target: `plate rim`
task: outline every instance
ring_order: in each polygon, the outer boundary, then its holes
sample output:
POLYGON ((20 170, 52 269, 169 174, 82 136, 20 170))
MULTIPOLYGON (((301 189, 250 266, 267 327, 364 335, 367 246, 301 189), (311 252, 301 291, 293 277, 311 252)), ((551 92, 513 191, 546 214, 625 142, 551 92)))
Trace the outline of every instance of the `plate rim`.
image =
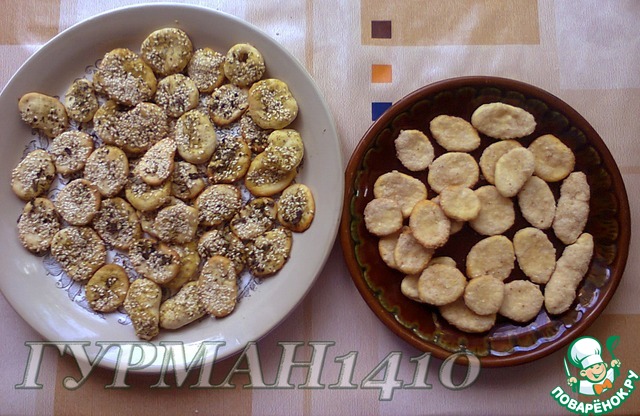
POLYGON ((591 326, 606 307, 615 293, 624 274, 628 256, 631 233, 631 219, 629 202, 623 178, 619 168, 605 142, 587 120, 570 105, 555 95, 535 85, 514 79, 494 76, 472 75, 444 79, 425 85, 409 93, 398 100, 373 123, 364 134, 351 155, 345 173, 345 192, 339 235, 343 250, 343 255, 352 280, 367 305, 379 319, 393 332, 406 342, 424 352, 430 352, 439 359, 445 359, 455 353, 447 350, 416 335, 408 328, 399 323, 393 314, 381 306, 379 299, 367 284, 355 254, 355 242, 352 236, 351 226, 352 220, 352 202, 355 197, 355 184, 360 166, 367 150, 383 130, 389 126, 397 114, 408 110, 415 102, 417 98, 459 88, 470 86, 483 86, 490 87, 495 85, 541 100, 577 122, 578 126, 587 137, 596 137, 598 142, 596 146, 611 174, 616 177, 613 181, 614 193, 619 199, 619 216, 624 227, 620 227, 618 240, 626 249, 618 252, 612 266, 615 272, 608 289, 595 308, 591 309, 575 324, 565 330, 571 331, 569 336, 563 336, 559 339, 539 346, 532 350, 520 351, 504 356, 491 355, 478 357, 482 367, 494 368, 520 365, 540 359, 562 348, 591 326))
MULTIPOLYGON (((329 153, 336 158, 335 162, 342 170, 344 166, 344 156, 334 117, 326 99, 317 84, 304 65, 280 42, 260 28, 241 18, 223 11, 201 5, 160 2, 158 3, 135 4, 112 8, 92 15, 75 23, 58 33, 40 46, 13 72, 0 92, 0 99, 5 100, 10 98, 5 95, 14 88, 23 70, 39 59, 51 46, 55 46, 68 37, 96 22, 140 10, 153 10, 157 13, 168 13, 177 9, 180 13, 205 13, 209 16, 221 19, 250 29, 261 37, 260 41, 269 43, 287 57, 295 67, 294 71, 304 80, 309 91, 313 93, 318 101, 317 105, 324 111, 323 118, 327 122, 322 124, 323 133, 315 140, 324 140, 323 146, 329 145, 329 153)), ((318 280, 329 259, 337 240, 344 187, 344 175, 337 174, 331 183, 336 185, 339 196, 335 198, 335 207, 331 207, 337 214, 329 214, 327 241, 321 248, 317 269, 309 279, 309 283, 301 292, 299 297, 286 312, 269 327, 260 331, 254 338, 236 347, 229 347, 225 353, 208 356, 199 364, 204 365, 223 360, 238 353, 250 343, 259 341, 283 323, 302 303, 318 280)), ((26 319, 18 312, 21 308, 15 305, 20 302, 1 292, 7 302, 29 327, 45 340, 56 341, 26 319)), ((154 364, 136 371, 138 373, 156 374, 162 370, 162 365, 154 364)), ((119 361, 108 362, 100 361, 99 367, 114 370, 119 361)), ((185 341, 185 346, 210 340, 212 336, 204 334, 201 340, 190 342, 185 341)), ((156 339, 150 342, 158 349, 162 348, 156 339)), ((140 342, 133 334, 131 342, 140 342)))

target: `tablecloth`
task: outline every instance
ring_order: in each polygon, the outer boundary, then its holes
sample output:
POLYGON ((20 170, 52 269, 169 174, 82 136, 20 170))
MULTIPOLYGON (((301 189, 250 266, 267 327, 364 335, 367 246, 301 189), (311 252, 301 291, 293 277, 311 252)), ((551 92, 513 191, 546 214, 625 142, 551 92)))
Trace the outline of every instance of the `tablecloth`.
MULTIPOLYGON (((633 0, 337 0, 223 1, 180 1, 230 13, 262 29, 289 50, 311 74, 328 103, 336 123, 346 163, 363 133, 388 106, 418 87, 446 78, 468 75, 494 75, 520 80, 548 90, 578 110, 601 135, 621 170, 630 201, 633 227, 629 259, 618 291, 600 318, 585 333, 603 342, 611 335, 621 336, 615 355, 622 363, 622 373, 614 388, 621 396, 612 414, 639 414, 640 393, 633 393, 633 382, 620 394, 628 369, 640 373, 640 302, 637 223, 640 212, 640 140, 640 2, 633 0)), ((563 362, 567 348, 532 363, 510 368, 482 369, 472 385, 465 385, 465 368, 454 366, 452 380, 442 359, 424 360, 423 354, 397 337, 375 317, 358 293, 349 276, 338 241, 312 290, 286 321, 257 343, 265 386, 276 384, 289 388, 261 388, 241 370, 247 363, 237 363, 238 354, 214 365, 213 384, 221 384, 229 373, 235 374, 232 388, 189 388, 198 381, 194 371, 180 387, 170 374, 163 388, 158 375, 127 375, 128 388, 109 388, 114 382, 114 371, 97 369, 76 389, 65 388, 65 379, 80 374, 73 358, 45 348, 37 380, 41 388, 21 389, 30 351, 28 343, 42 340, 0 296, 0 322, 2 369, 0 373, 0 415, 222 414, 227 415, 376 415, 461 414, 506 415, 570 414, 551 393, 558 385, 568 390, 563 362), (326 353, 317 388, 304 388, 309 368, 294 367, 287 382, 280 366, 284 351, 296 351, 295 360, 307 361, 325 344, 326 353), (394 389, 392 397, 382 397, 380 388, 364 388, 386 378, 404 381, 405 388, 394 389), (429 388, 406 388, 416 377, 417 368, 422 368, 429 388), (399 360, 397 375, 387 372, 390 357, 399 360), (354 369, 350 379, 343 375, 349 365, 354 369)), ((0 86, 4 86, 23 62, 49 39, 77 22, 107 10, 140 2, 125 0, 5 0, 0 18, 0 86)), ((570 393, 574 408, 580 397, 570 393)))

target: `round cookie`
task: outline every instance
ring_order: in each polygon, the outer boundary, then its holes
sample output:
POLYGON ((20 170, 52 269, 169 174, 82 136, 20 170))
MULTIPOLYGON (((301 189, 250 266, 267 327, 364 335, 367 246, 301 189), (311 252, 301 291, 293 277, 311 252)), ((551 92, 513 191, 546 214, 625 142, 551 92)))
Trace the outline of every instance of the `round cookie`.
POLYGON ((427 198, 427 189, 423 182, 409 175, 394 170, 390 172, 380 175, 376 180, 374 184, 373 193, 376 198, 385 198, 395 200, 401 207, 403 216, 407 218, 411 215, 412 211, 417 203, 427 198))
POLYGON ((504 293, 504 283, 500 280, 488 275, 484 275, 470 280, 465 289, 464 296, 464 302, 473 312, 479 315, 494 315, 499 311, 503 301, 504 293))
POLYGON ((164 109, 167 114, 171 117, 178 118, 188 111, 196 108, 199 102, 199 92, 195 83, 189 78, 182 74, 177 73, 166 77, 159 81, 154 99, 157 104, 164 109))
POLYGON ((467 254, 466 265, 467 276, 471 279, 482 276, 489 275, 502 281, 509 277, 514 267, 515 255, 513 245, 507 237, 500 235, 485 238, 474 245, 467 254))
POLYGON ((126 155, 120 148, 113 146, 103 146, 92 152, 85 165, 84 172, 84 178, 93 183, 104 197, 112 197, 118 194, 126 185, 129 174, 129 163, 126 155))
POLYGON ((152 69, 157 74, 163 77, 183 71, 191 59, 193 52, 193 45, 187 34, 182 30, 175 28, 163 28, 150 33, 141 44, 141 57, 152 69))
POLYGON ((422 132, 418 130, 402 130, 394 142, 397 157, 406 168, 412 171, 421 171, 428 168, 434 158, 434 150, 433 146, 426 135, 422 132))
POLYGON ((440 115, 431 120, 430 125, 430 131, 437 143, 448 151, 461 152, 470 152, 479 147, 481 142, 477 131, 469 122, 459 117, 444 115, 440 115))
POLYGON ((470 226, 477 232, 483 235, 495 235, 502 234, 514 225, 515 219, 515 212, 512 200, 501 195, 493 185, 487 185, 474 190, 480 201, 481 207, 477 217, 469 221, 470 226))
POLYGON ((221 54, 209 48, 203 48, 195 51, 187 67, 187 73, 196 85, 200 93, 210 93, 224 82, 224 72, 223 68, 224 62, 224 56, 221 54))
POLYGON ((126 250, 130 248, 134 241, 142 236, 142 231, 139 219, 134 208, 128 202, 121 198, 116 197, 103 200, 100 208, 93 220, 93 227, 104 241, 117 249, 126 250))
POLYGON ((309 228, 315 216, 315 203, 313 195, 310 189, 305 184, 292 184, 283 191, 277 202, 277 219, 283 226, 295 232, 303 232, 309 228))
POLYGON ((375 198, 368 203, 364 210, 364 219, 367 230, 373 234, 379 236, 383 236, 391 234, 397 231, 402 227, 403 221, 402 212, 399 205, 393 200, 385 198, 375 198))
POLYGON ((451 228, 451 223, 437 203, 427 200, 416 203, 409 219, 409 225, 415 238, 426 248, 437 248, 443 246, 448 240, 451 228))
POLYGON ((434 160, 429 168, 427 179, 429 185, 435 192, 440 193, 446 186, 459 186, 471 188, 476 184, 479 178, 479 168, 477 163, 471 155, 461 152, 451 152, 443 154, 434 160))
POLYGON ((51 253, 53 257, 60 265, 64 271, 69 277, 75 281, 85 281, 91 278, 95 271, 105 264, 107 257, 105 245, 97 233, 92 228, 84 226, 71 226, 62 229, 54 235, 51 245, 51 253))
POLYGON ((85 294, 87 302, 92 309, 99 312, 114 312, 119 306, 123 304, 129 288, 129 278, 125 270, 120 266, 116 264, 107 264, 98 269, 89 280, 85 287, 85 294))
POLYGON ((27 201, 44 194, 48 191, 55 176, 56 170, 53 158, 48 152, 42 149, 36 149, 28 154, 12 171, 11 180, 11 187, 14 193, 22 200, 27 201))
POLYGON ((478 315, 466 306, 463 299, 459 299, 456 301, 446 305, 440 306, 439 310, 443 318, 452 325, 462 331, 470 333, 479 333, 488 331, 494 326, 496 319, 496 314, 484 315, 478 315))
POLYGON ((500 315, 521 323, 527 322, 536 317, 541 309, 544 302, 544 297, 539 287, 531 282, 523 280, 516 280, 504 285, 504 299, 499 311, 500 315))
POLYGON ((223 67, 225 76, 234 84, 242 88, 247 87, 261 79, 266 69, 264 59, 261 54, 256 48, 249 44, 241 43, 232 46, 226 54, 223 67))
POLYGON ((248 90, 232 84, 224 84, 213 91, 210 98, 207 103, 207 106, 212 122, 219 126, 225 126, 239 119, 245 112, 249 106, 248 90))
POLYGON ((134 52, 125 48, 117 48, 106 53, 98 65, 98 69, 93 76, 93 84, 96 92, 103 93, 116 102, 128 106, 132 106, 144 101, 150 101, 156 92, 157 80, 151 68, 134 52))
POLYGON ((91 136, 86 133, 79 131, 66 131, 57 136, 53 140, 48 150, 53 157, 57 172, 64 175, 74 173, 83 169, 88 158, 93 151, 94 145, 91 136))
POLYGON ((423 302, 438 306, 445 305, 453 302, 463 295, 467 281, 465 277, 457 268, 442 264, 438 264, 427 267, 419 277, 418 287, 419 297, 423 302))
POLYGON ((23 209, 18 221, 18 234, 20 241, 24 247, 34 254, 41 254, 49 250, 53 237, 60 229, 60 222, 59 217, 52 202, 45 198, 35 198, 27 203, 23 209))
POLYGON ((65 94, 65 99, 64 103, 68 117, 80 123, 85 123, 91 121, 94 115, 99 108, 99 104, 94 91, 92 82, 86 79, 82 78, 74 81, 65 94))
POLYGON ((264 129, 281 129, 287 127, 297 117, 298 111, 298 107, 297 102, 290 91, 288 85, 283 81, 276 79, 265 79, 254 83, 249 90, 249 114, 258 126, 264 129))
POLYGON ((75 179, 67 184, 57 195, 54 204, 59 215, 68 223, 74 225, 86 225, 90 223, 100 208, 101 202, 101 195, 97 187, 85 179, 75 179))

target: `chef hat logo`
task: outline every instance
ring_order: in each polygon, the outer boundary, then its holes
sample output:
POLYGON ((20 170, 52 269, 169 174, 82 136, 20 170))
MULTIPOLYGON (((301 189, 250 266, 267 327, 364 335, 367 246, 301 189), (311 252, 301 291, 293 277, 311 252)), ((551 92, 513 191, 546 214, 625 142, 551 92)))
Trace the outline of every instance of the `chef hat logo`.
POLYGON ((583 370, 595 364, 604 363, 601 356, 602 348, 598 340, 592 337, 581 337, 573 342, 570 347, 568 353, 568 358, 573 365, 583 370))

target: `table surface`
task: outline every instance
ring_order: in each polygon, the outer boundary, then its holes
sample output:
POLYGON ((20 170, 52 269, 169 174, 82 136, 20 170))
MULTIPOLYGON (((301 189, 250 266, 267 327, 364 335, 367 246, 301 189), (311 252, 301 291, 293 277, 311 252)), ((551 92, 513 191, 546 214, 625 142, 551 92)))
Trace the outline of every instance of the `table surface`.
MULTIPOLYGON (((620 167, 630 199, 633 225, 637 221, 640 205, 640 139, 640 2, 632 0, 496 0, 398 1, 368 0, 251 2, 253 1, 181 1, 201 5, 233 14, 261 28, 294 54, 314 78, 327 101, 335 119, 346 162, 377 113, 416 88, 446 78, 468 75, 491 75, 518 79, 551 91, 579 111, 602 136, 620 167)), ((37 379, 41 389, 16 388, 24 379, 30 350, 27 343, 41 340, 0 295, 0 328, 3 363, 0 375, 0 415, 176 414, 341 415, 481 414, 486 415, 569 414, 549 394, 557 386, 566 386, 563 360, 566 348, 538 361, 512 368, 482 369, 474 383, 461 389, 447 388, 446 366, 438 359, 415 361, 422 354, 391 333, 370 311, 350 279, 338 241, 313 289, 287 320, 256 344, 264 384, 286 384, 286 371, 279 369, 283 351, 291 351, 299 343, 296 361, 311 360, 311 350, 328 343, 319 388, 300 388, 307 378, 307 368, 291 369, 289 381, 294 388, 248 388, 251 379, 241 370, 248 365, 236 355, 213 366, 212 378, 215 385, 236 371, 231 388, 188 388, 198 380, 194 371, 180 387, 173 376, 166 376, 166 388, 158 387, 160 376, 128 374, 125 381, 129 388, 108 388, 116 382, 114 372, 97 368, 77 389, 65 388, 64 380, 80 374, 73 358, 46 347, 37 379), (361 388, 368 375, 383 378, 387 356, 400 359, 396 379, 411 383, 418 367, 423 368, 430 389, 396 388, 391 400, 380 400, 380 389, 361 388), (352 389, 329 386, 349 379, 340 370, 353 364, 352 389)), ((26 58, 59 32, 84 19, 113 8, 143 2, 128 0, 25 0, 5 3, 0 18, 0 85, 4 86, 26 58)), ((636 284, 640 266, 634 255, 638 240, 633 228, 629 260, 620 287, 603 314, 585 333, 603 341, 612 334, 621 336, 616 355, 622 362, 623 375, 630 369, 640 373, 640 358, 635 349, 640 343, 640 285, 636 284)), ((640 411, 640 392, 629 397, 613 414, 633 414, 640 411)), ((463 383, 464 371, 454 368, 453 383, 463 383)))

